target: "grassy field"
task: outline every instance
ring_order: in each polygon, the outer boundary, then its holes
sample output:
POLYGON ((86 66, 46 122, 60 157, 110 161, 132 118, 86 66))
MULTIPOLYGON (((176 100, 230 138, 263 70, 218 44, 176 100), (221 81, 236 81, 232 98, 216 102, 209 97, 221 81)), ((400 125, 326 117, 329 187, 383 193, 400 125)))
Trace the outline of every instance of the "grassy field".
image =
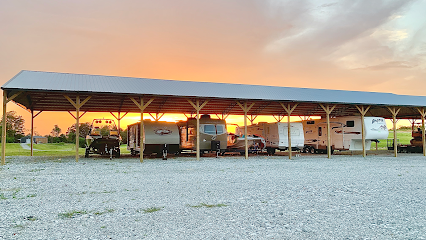
MULTIPOLYGON (((410 140, 412 139, 411 132, 412 131, 397 131, 397 138, 399 143, 402 144, 410 144, 410 140)), ((378 148, 381 149, 387 149, 387 140, 382 138, 378 144, 378 148)), ((388 139, 393 139, 393 131, 389 131, 389 134, 388 139)), ((371 148, 373 151, 376 147, 376 143, 374 141, 371 146, 371 148)))
MULTIPOLYGON (((67 143, 49 143, 47 144, 34 144, 34 156, 75 156, 75 144, 67 143)), ((30 150, 23 149, 19 143, 6 143, 6 156, 30 156, 30 150)), ((411 131, 397 131, 397 136, 400 144, 409 144, 411 139, 411 131)), ((385 138, 384 140, 380 140, 380 143, 378 143, 378 149, 381 150, 387 149, 387 142, 385 138)), ((127 150, 127 145, 122 144, 120 148, 122 154, 127 154, 131 153, 127 150)), ((84 155, 86 149, 80 148, 79 153, 80 155, 84 155)), ((376 149, 376 143, 373 142, 371 146, 372 150, 376 149)), ((388 138, 393 138, 393 132, 390 130, 388 138)), ((28 146, 31 144, 27 144, 28 146)))
MULTIPOLYGON (((75 144, 67 143, 49 143, 47 144, 33 144, 34 152, 34 156, 75 156, 75 144)), ((6 156, 30 156, 30 150, 23 149, 20 143, 6 143, 6 156)), ((120 148, 122 154, 128 154, 127 145, 121 145, 120 148)), ((79 152, 80 156, 85 154, 85 149, 80 147, 79 152)), ((29 146, 31 144, 26 144, 29 146)), ((0 151, 1 153, 1 148, 0 151)))

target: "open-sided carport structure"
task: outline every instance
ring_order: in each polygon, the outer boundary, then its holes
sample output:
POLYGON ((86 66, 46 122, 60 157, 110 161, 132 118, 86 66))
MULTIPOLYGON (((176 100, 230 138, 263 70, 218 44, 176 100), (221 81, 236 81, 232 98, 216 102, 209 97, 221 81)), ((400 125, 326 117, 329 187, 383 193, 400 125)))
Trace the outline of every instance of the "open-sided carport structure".
MULTIPOLYGON (((426 97, 401 95, 385 93, 333 90, 265 86, 165 80, 78 74, 31 71, 22 71, 2 86, 3 94, 2 164, 5 165, 5 142, 6 134, 5 119, 7 102, 12 101, 31 112, 33 118, 43 111, 61 111, 76 112, 76 145, 76 161, 78 161, 78 137, 80 112, 119 112, 117 119, 121 119, 120 113, 141 112, 141 127, 143 127, 143 113, 148 113, 160 115, 164 113, 175 113, 196 114, 198 120, 200 114, 215 114, 223 119, 230 115, 244 115, 245 132, 247 129, 247 122, 248 116, 254 117, 260 115, 274 115, 279 122, 283 116, 319 116, 327 118, 328 158, 331 154, 329 118, 335 116, 357 115, 366 116, 379 116, 392 119, 395 127, 396 120, 401 118, 422 119, 422 128, 424 128, 426 97)), ((397 157, 396 134, 394 130, 394 150, 397 157)), ((198 148, 199 138, 197 136, 197 160, 200 155, 198 148)), ((423 152, 425 156, 425 139, 423 134, 423 152)), ((141 149, 140 161, 143 162, 143 149, 141 149)), ((33 136, 33 120, 31 126, 31 136, 33 136)), ((363 156, 365 156, 365 146, 363 145, 363 156)), ((289 133, 289 144, 291 144, 291 136, 289 133)), ((248 154, 246 141, 246 159, 248 154)), ((364 126, 362 134, 364 140, 364 126)), ((288 157, 291 158, 291 150, 288 157)))

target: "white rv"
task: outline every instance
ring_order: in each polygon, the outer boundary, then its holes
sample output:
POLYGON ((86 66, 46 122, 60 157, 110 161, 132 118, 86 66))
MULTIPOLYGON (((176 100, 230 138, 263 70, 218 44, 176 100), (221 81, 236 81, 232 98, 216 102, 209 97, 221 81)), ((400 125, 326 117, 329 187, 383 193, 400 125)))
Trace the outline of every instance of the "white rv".
MULTIPOLYGON (((345 117, 330 118, 330 123, 331 143, 332 151, 337 150, 362 150, 362 133, 361 116, 349 116, 345 117)), ((325 119, 319 119, 317 120, 307 120, 303 121, 305 145, 304 151, 313 153, 320 152, 326 152, 327 146, 327 123, 325 119)), ((365 135, 365 142, 366 150, 370 150, 372 140, 387 139, 388 135, 388 130, 386 124, 385 119, 380 117, 364 117, 365 135)))
MULTIPOLYGON (((254 135, 263 137, 265 139, 267 152, 273 154, 276 149, 284 150, 288 149, 288 124, 286 123, 277 122, 273 123, 260 122, 257 124, 248 126, 248 135, 254 135)), ((291 148, 294 150, 303 149, 304 145, 304 140, 303 127, 302 123, 290 122, 291 140, 291 148)), ((237 127, 236 132, 240 136, 244 135, 244 127, 237 127)))

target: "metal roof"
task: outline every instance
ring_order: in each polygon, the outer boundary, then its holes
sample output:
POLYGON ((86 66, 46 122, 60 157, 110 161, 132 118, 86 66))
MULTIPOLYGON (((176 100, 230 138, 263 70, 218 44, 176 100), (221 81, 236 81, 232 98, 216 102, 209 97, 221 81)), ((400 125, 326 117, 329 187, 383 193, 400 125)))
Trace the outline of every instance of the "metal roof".
POLYGON ((335 115, 346 115, 359 114, 354 104, 369 105, 374 105, 370 111, 377 115, 390 116, 385 106, 403 106, 400 116, 418 116, 417 111, 411 107, 421 107, 426 106, 426 97, 416 96, 399 95, 388 93, 335 90, 283 87, 252 85, 183 81, 109 76, 64 73, 31 71, 22 71, 1 87, 4 90, 8 90, 8 97, 19 91, 24 91, 22 95, 13 100, 27 109, 51 111, 73 111, 74 107, 64 98, 64 94, 75 98, 76 94, 82 97, 92 95, 91 99, 82 107, 81 111, 107 111, 138 112, 139 110, 129 97, 145 96, 146 98, 155 97, 154 102, 147 108, 147 112, 191 113, 195 111, 187 101, 186 98, 193 98, 209 99, 209 104, 201 111, 205 113, 230 114, 243 114, 241 108, 236 104, 235 100, 246 100, 256 103, 248 114, 259 115, 285 114, 279 102, 296 102, 300 103, 293 115, 325 115, 318 103, 331 103, 339 105, 334 112, 335 115))

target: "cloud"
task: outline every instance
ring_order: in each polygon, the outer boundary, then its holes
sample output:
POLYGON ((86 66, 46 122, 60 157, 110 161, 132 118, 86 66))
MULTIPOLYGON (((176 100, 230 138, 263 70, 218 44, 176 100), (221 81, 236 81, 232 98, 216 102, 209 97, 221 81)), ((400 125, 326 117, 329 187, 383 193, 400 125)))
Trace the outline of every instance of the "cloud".
POLYGON ((373 70, 373 71, 390 69, 401 68, 407 68, 407 69, 416 67, 416 65, 410 65, 413 63, 401 61, 392 61, 394 62, 389 62, 373 66, 368 66, 368 67, 353 69, 356 70, 373 70))

